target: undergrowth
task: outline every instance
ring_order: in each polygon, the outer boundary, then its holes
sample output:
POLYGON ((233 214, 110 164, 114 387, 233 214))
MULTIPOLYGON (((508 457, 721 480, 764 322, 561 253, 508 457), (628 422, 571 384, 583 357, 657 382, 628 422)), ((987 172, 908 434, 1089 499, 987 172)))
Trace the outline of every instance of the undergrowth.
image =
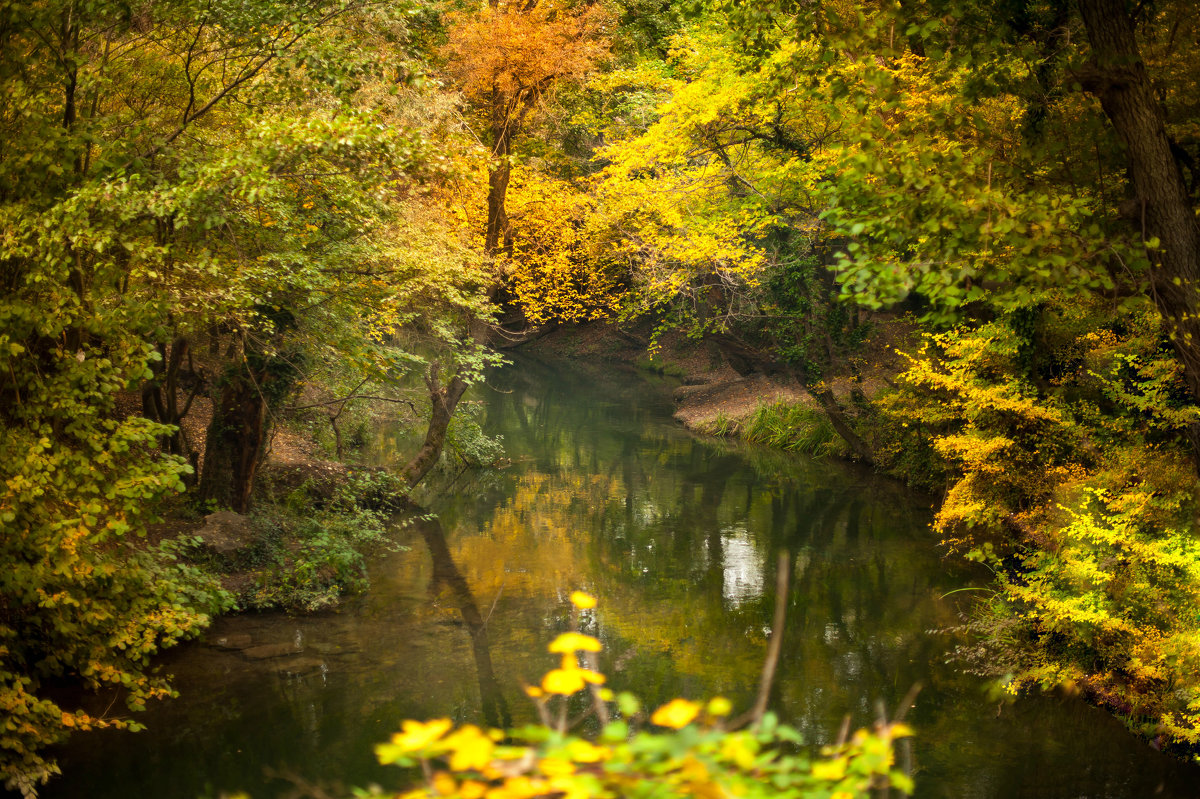
POLYGON ((392 534, 396 524, 390 515, 388 497, 395 495, 394 476, 380 472, 353 473, 326 498, 314 490, 311 481, 299 486, 272 503, 263 503, 250 515, 256 534, 250 546, 238 552, 229 562, 217 565, 219 570, 242 577, 235 580, 238 607, 243 610, 282 610, 312 612, 336 607, 344 598, 367 589, 366 556, 374 551, 399 549, 392 534))

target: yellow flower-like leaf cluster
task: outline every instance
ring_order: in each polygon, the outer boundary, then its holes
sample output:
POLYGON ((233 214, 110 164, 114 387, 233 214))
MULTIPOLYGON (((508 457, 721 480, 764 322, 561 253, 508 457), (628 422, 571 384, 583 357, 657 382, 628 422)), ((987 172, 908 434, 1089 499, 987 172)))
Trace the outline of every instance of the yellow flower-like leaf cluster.
POLYGON ((449 763, 451 769, 456 771, 481 770, 491 762, 496 743, 479 728, 473 725, 466 725, 445 739, 444 744, 451 752, 449 763))
POLYGON ((605 683, 605 677, 593 671, 572 666, 553 670, 549 672, 544 676, 541 687, 544 692, 551 694, 570 695, 583 689, 587 683, 599 685, 605 683))
POLYGON ((601 651, 601 642, 594 637, 571 631, 561 634, 549 645, 549 653, 570 654, 578 651, 597 652, 601 651))
POLYGON ((570 596, 570 600, 575 607, 582 610, 592 609, 596 606, 597 602, 596 598, 582 591, 574 591, 570 596))
POLYGON ((403 722, 401 732, 393 734, 390 744, 404 752, 421 751, 442 737, 452 726, 452 721, 446 717, 425 722, 407 720, 403 722))
POLYGON ((680 729, 694 720, 699 713, 701 707, 699 703, 677 698, 657 709, 651 716, 651 720, 654 724, 675 729, 680 729))

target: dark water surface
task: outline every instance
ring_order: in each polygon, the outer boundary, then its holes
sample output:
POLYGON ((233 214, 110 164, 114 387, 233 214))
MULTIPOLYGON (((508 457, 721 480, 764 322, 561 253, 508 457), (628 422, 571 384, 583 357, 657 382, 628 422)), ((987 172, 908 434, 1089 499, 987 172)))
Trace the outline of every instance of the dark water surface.
POLYGON ((534 715, 520 688, 554 665, 544 646, 568 623, 568 593, 582 587, 601 599, 586 621, 605 644, 601 665, 615 690, 634 689, 650 706, 675 696, 728 696, 741 708, 751 704, 772 618, 777 552, 791 551, 793 574, 775 708, 816 746, 834 739, 845 715, 865 726, 881 701, 891 712, 916 682, 924 686, 908 719, 917 730, 912 755, 919 797, 1192 797, 1200 795, 1200 770, 1153 752, 1107 715, 1074 700, 1038 696, 1003 705, 988 698, 985 682, 944 663, 956 639, 926 631, 955 625, 972 592, 946 593, 984 580, 941 559, 928 525, 928 504, 866 471, 695 438, 671 419, 670 387, 614 370, 524 361, 496 373, 477 397, 486 431, 503 437, 511 468, 462 478, 434 507, 438 521, 409 527, 398 536, 410 549, 374 560, 371 593, 338 612, 315 616, 256 615, 220 620, 206 641, 180 647, 164 659, 182 696, 142 714, 148 730, 137 735, 105 732, 78 737, 61 756, 65 776, 48 786, 43 796, 181 799, 245 790, 255 797, 287 796, 298 784, 395 786, 396 772, 375 765, 371 751, 406 719, 450 716, 461 722, 530 721, 534 715), (290 644, 295 653, 277 657, 253 647, 290 644))

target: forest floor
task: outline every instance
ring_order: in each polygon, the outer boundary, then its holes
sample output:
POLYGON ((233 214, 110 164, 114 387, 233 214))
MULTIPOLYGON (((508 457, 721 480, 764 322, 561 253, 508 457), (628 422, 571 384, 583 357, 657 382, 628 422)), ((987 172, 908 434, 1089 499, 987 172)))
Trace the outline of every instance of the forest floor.
MULTIPOLYGON (((259 529, 247 518, 229 513, 210 513, 196 506, 189 493, 171 499, 160 509, 161 521, 148 525, 143 546, 154 547, 166 540, 197 536, 217 555, 212 572, 224 589, 241 598, 252 595, 263 564, 244 563, 235 554, 247 550, 261 537, 259 529)), ((309 435, 288 425, 273 425, 257 480, 258 504, 276 505, 290 492, 303 488, 317 498, 325 498, 350 479, 350 465, 326 457, 318 443, 309 435)), ((180 424, 190 450, 196 454, 196 464, 203 464, 207 433, 213 410, 211 398, 198 395, 180 424)), ((133 391, 117 396, 117 414, 121 417, 142 413, 140 397, 133 391)), ((299 541, 285 541, 283 545, 290 550, 299 550, 299 541)))

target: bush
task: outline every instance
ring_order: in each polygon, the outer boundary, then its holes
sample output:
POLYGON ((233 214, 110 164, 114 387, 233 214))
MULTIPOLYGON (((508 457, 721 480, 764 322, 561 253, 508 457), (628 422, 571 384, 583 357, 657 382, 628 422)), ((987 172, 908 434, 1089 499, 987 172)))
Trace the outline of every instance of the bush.
POLYGON ((254 585, 238 598, 243 609, 280 609, 311 612, 336 606, 342 598, 368 588, 365 554, 382 547, 396 548, 387 532, 391 522, 385 509, 395 502, 395 479, 383 472, 352 473, 349 480, 335 488, 332 496, 319 507, 303 484, 277 503, 260 508, 253 517, 261 533, 252 548, 241 556, 234 567, 254 571, 254 585))

